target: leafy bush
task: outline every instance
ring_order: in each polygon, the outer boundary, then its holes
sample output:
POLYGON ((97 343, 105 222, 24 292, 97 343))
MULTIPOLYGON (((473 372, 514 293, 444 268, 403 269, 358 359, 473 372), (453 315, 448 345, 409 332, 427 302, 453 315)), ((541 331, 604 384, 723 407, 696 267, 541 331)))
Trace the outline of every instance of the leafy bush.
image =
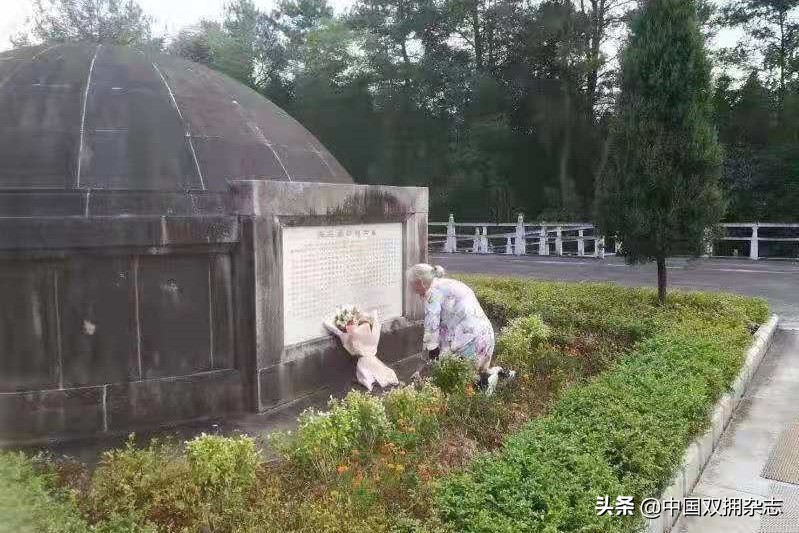
POLYGON ((390 441, 398 444, 406 449, 415 449, 434 438, 440 430, 439 415, 443 407, 443 398, 440 390, 426 382, 418 389, 412 386, 407 386, 393 389, 384 397, 383 402, 392 430, 390 441))
POLYGON ((350 456, 352 450, 371 452, 377 444, 385 441, 390 429, 390 424, 383 403, 377 398, 358 391, 351 391, 343 400, 331 399, 327 411, 321 412, 309 408, 300 415, 296 432, 270 435, 270 441, 288 460, 305 470, 306 474, 318 474, 327 480, 336 470, 337 466, 350 456))
POLYGON ((541 349, 550 338, 550 329, 541 319, 539 315, 529 315, 514 318, 502 329, 498 337, 496 351, 498 361, 505 365, 518 370, 535 368, 536 364, 535 358, 540 353, 541 349))
POLYGON ((86 503, 89 512, 95 521, 119 521, 121 517, 140 516, 143 521, 151 522, 168 531, 175 531, 194 526, 200 522, 202 510, 199 487, 195 484, 189 465, 182 456, 177 446, 155 440, 145 448, 136 448, 132 436, 124 448, 105 452, 93 476, 86 503))
POLYGON ((247 501, 257 481, 257 473, 262 461, 261 455, 252 438, 247 436, 227 437, 203 434, 186 443, 186 455, 190 467, 192 479, 199 490, 201 499, 205 504, 206 520, 214 531, 224 531, 225 526, 239 521, 241 515, 247 512, 247 501))
POLYGON ((52 480, 45 475, 36 472, 31 462, 21 453, 0 452, 0 518, 0 532, 6 533, 82 533, 90 531, 90 527, 81 516, 77 508, 66 495, 52 490, 52 480))
POLYGON ((447 394, 466 391, 467 387, 472 387, 475 382, 477 374, 474 363, 467 359, 448 354, 444 354, 438 360, 433 363, 430 377, 431 383, 447 394))

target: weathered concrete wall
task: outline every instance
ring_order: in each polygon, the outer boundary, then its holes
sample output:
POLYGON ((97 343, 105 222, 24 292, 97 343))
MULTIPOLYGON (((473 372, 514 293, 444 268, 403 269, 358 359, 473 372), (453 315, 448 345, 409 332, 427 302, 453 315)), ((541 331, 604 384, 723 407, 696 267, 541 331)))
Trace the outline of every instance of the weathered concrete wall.
MULTIPOLYGON (((317 184, 265 181, 236 181, 231 186, 237 211, 246 220, 251 232, 242 242, 242 247, 252 251, 251 269, 246 280, 239 280, 245 287, 254 286, 254 298, 249 302, 254 320, 254 358, 248 362, 256 376, 248 396, 251 406, 258 410, 272 409, 335 383, 353 379, 355 366, 332 337, 286 347, 283 338, 282 229, 286 227, 357 224, 381 222, 399 222, 403 224, 403 270, 427 258, 427 189, 337 184, 317 184)), ((388 365, 418 353, 421 347, 421 320, 423 313, 418 299, 409 294, 403 283, 403 317, 383 326, 379 351, 381 357, 388 365)))
POLYGON ((243 408, 242 380, 235 364, 235 337, 233 327, 233 254, 239 240, 239 218, 224 214, 224 196, 210 193, 152 194, 101 191, 65 193, 0 192, 4 216, 0 217, 0 441, 24 442, 53 437, 67 437, 121 431, 210 416, 243 408))
MULTIPOLYGON (((0 204, 9 215, 0 216, 0 442, 17 442, 125 431, 215 416, 244 409, 256 411, 272 409, 324 387, 352 381, 354 364, 331 337, 284 348, 283 337, 281 230, 291 226, 399 222, 403 224, 403 268, 426 259, 427 189, 258 181, 233 182, 228 193, 150 193, 115 191, 47 193, 0 192, 0 204)), ((419 352, 421 305, 406 291, 403 297, 403 317, 385 324, 379 352, 389 365, 419 352)))

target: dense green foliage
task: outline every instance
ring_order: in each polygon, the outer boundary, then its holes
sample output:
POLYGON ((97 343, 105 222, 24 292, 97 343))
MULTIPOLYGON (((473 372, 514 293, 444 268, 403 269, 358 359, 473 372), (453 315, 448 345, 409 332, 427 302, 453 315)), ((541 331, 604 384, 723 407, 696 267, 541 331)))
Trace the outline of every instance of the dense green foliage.
POLYGON ((598 185, 596 222, 603 234, 616 236, 622 241, 624 258, 631 263, 657 260, 659 293, 662 301, 666 288, 666 258, 685 249, 699 254, 705 230, 721 220, 724 208, 719 183, 721 153, 712 121, 712 96, 710 82, 710 64, 707 59, 694 0, 658 0, 645 3, 632 26, 630 39, 622 58, 621 88, 615 124, 612 131, 610 161, 598 185))
POLYGON ((51 479, 35 471, 32 464, 24 455, 16 453, 0 453, 0 532, 7 533, 81 533, 88 531, 88 525, 64 494, 52 490, 51 479))
POLYGON ((205 529, 216 532, 452 533, 456 531, 507 532, 633 532, 638 518, 599 518, 594 508, 597 495, 651 496, 665 485, 687 442, 703 428, 709 407, 735 376, 750 338, 748 327, 767 318, 764 301, 729 295, 675 292, 666 306, 659 306, 653 291, 597 284, 571 284, 477 277, 465 277, 500 330, 495 361, 518 370, 518 380, 489 398, 473 388, 474 368, 457 359, 445 358, 433 369, 430 380, 394 389, 380 398, 359 391, 331 401, 326 409, 303 412, 296 430, 270 438, 281 460, 265 463, 253 438, 203 435, 186 443, 154 442, 145 447, 128 446, 105 453, 93 474, 70 462, 30 460, 15 454, 0 454, 0 513, 16 531, 60 531, 117 533, 194 532, 205 529))
POLYGON ((433 363, 430 379, 431 383, 446 393, 452 393, 458 391, 463 391, 468 385, 473 384, 477 374, 474 366, 460 358, 452 356, 448 354, 444 354, 441 358, 433 363))

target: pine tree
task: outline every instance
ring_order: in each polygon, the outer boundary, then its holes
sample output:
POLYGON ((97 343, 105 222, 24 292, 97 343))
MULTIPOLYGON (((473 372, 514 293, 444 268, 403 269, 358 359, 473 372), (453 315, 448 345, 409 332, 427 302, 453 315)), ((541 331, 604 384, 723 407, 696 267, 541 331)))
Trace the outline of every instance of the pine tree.
POLYGON ((712 119, 713 108, 710 69, 694 0, 646 0, 632 25, 630 38, 622 59, 621 90, 612 134, 610 159, 605 172, 599 181, 597 193, 597 222, 604 235, 615 235, 622 243, 622 251, 628 263, 657 262, 659 300, 665 303, 667 282, 666 257, 678 251, 700 252, 705 230, 722 218, 724 207, 719 185, 721 153, 712 119))

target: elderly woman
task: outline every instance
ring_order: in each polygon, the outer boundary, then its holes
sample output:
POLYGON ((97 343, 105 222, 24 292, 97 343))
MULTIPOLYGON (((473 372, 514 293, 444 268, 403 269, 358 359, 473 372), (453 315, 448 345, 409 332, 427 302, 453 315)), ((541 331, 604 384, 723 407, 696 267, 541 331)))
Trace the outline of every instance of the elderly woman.
POLYGON ((501 369, 491 369, 490 365, 494 349, 495 338, 493 328, 481 307, 473 291, 460 281, 444 277, 446 273, 442 267, 421 263, 410 268, 408 275, 411 288, 425 301, 424 348, 432 359, 436 359, 440 353, 448 353, 472 360, 481 376, 480 385, 496 384, 496 378, 489 380, 489 376, 496 376, 501 369))

